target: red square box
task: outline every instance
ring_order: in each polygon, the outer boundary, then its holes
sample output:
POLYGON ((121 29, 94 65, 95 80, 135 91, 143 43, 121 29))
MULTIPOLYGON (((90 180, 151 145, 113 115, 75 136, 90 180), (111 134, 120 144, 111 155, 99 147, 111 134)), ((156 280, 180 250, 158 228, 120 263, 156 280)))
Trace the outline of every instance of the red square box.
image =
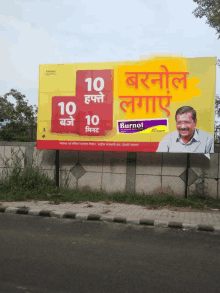
POLYGON ((76 97, 79 93, 83 93, 82 92, 87 95, 99 95, 100 93, 111 92, 113 97, 113 70, 78 70, 76 73, 76 97))
POLYGON ((52 97, 52 109, 51 128, 51 132, 58 133, 78 133, 79 131, 79 119, 80 103, 78 99, 74 96, 56 96, 52 97))
POLYGON ((113 70, 90 70, 88 71, 77 71, 76 76, 77 85, 76 86, 76 96, 80 102, 80 135, 99 135, 104 135, 105 131, 113 128, 113 70), (96 128, 99 127, 99 132, 95 132, 95 130, 90 131, 90 128, 96 128), (99 119, 99 123, 93 127, 93 122, 96 123, 99 119))

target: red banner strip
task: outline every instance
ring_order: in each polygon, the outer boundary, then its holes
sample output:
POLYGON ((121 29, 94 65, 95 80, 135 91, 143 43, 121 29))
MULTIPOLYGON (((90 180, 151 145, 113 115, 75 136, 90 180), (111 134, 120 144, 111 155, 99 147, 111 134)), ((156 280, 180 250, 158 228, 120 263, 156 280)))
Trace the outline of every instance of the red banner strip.
POLYGON ((134 152, 156 152, 157 148, 158 148, 159 142, 113 142, 91 141, 71 141, 43 140, 37 140, 36 147, 38 149, 46 149, 50 150, 55 149, 81 150, 90 151, 94 150, 107 151, 113 151, 134 152))

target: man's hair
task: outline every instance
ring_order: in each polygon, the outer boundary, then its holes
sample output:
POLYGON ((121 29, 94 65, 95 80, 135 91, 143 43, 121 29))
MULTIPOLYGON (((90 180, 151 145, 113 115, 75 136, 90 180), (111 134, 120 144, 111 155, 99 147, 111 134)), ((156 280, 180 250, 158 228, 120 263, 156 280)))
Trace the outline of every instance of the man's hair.
POLYGON ((184 107, 180 107, 176 112, 175 119, 177 122, 177 115, 181 115, 185 113, 190 112, 192 113, 192 118, 194 121, 194 123, 197 118, 196 112, 192 107, 188 106, 182 106, 184 107))

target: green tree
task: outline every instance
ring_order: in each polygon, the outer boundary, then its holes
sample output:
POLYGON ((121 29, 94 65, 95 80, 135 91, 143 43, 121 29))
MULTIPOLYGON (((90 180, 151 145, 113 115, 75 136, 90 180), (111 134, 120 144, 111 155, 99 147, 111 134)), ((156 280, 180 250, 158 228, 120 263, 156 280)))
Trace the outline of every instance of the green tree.
POLYGON ((9 123, 0 130, 0 138, 3 140, 14 140, 18 136, 26 133, 27 137, 29 130, 28 128, 32 127, 36 128, 37 122, 37 115, 38 109, 36 105, 32 106, 33 105, 28 105, 28 102, 24 100, 26 96, 21 94, 20 92, 14 89, 12 89, 3 96, 0 96, 0 119, 10 119, 12 123, 9 123), (16 101, 16 106, 8 101, 8 96, 13 96, 16 101))
MULTIPOLYGON (((192 0, 199 5, 198 6, 193 12, 192 12, 196 18, 201 18, 206 17, 206 22, 208 25, 216 30, 216 34, 218 35, 218 39, 220 39, 220 0, 192 0)), ((220 117, 220 96, 218 95, 217 94, 215 101, 215 113, 217 117, 220 117)), ((216 121, 215 122, 215 142, 220 142, 219 129, 220 131, 220 123, 216 121)), ((217 60, 217 64, 220 68, 220 59, 217 60)))
MULTIPOLYGON (((217 121, 215 121, 215 143, 220 143, 220 123, 217 121)), ((215 100, 215 113, 217 117, 220 117, 220 96, 218 95, 216 95, 215 100)))
POLYGON ((198 4, 198 6, 193 12, 194 16, 197 18, 201 18, 205 16, 207 18, 206 23, 210 25, 209 26, 213 28, 217 31, 216 34, 218 35, 218 39, 220 39, 220 0, 193 0, 194 2, 198 4))

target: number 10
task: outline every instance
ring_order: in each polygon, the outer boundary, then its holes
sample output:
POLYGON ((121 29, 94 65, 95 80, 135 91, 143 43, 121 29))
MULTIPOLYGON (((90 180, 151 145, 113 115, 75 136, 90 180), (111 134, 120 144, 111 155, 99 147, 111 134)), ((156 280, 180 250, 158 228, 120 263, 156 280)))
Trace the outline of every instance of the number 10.
MULTIPOLYGON (((69 115, 73 115, 76 111, 76 104, 73 102, 68 102, 66 105, 66 113, 69 115), (70 106, 72 106, 72 111, 70 111, 70 106)), ((61 102, 57 105, 61 107, 60 111, 61 115, 64 115, 64 102, 61 102)))
POLYGON ((94 125, 98 125, 99 123, 99 116, 95 115, 92 116, 92 117, 89 115, 85 116, 85 117, 87 120, 87 125, 90 125, 92 123, 94 125))
MULTIPOLYGON (((104 82, 103 78, 99 77, 97 77, 93 82, 93 87, 95 91, 99 91, 103 90, 104 86, 104 82), (98 81, 100 82, 100 86, 98 88, 98 81)), ((84 80, 86 81, 85 82, 89 83, 88 84, 88 91, 91 91, 92 89, 92 78, 88 78, 84 80)))

